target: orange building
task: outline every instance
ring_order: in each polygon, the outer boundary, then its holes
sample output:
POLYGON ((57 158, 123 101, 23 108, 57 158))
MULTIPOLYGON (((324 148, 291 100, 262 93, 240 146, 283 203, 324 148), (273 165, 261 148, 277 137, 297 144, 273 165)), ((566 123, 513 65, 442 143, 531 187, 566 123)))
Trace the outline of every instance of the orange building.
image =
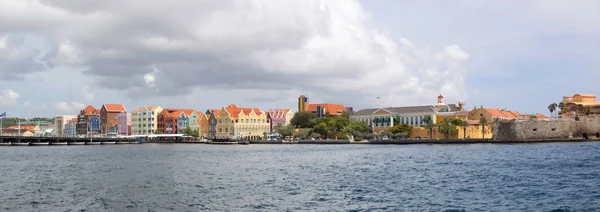
POLYGON ((340 115, 345 112, 346 112, 346 108, 344 105, 338 104, 320 103, 322 104, 310 104, 308 108, 308 111, 317 115, 317 117, 322 117, 328 115, 326 114, 333 115, 340 115))
POLYGON ((101 133, 104 134, 108 133, 113 121, 116 120, 116 116, 120 113, 122 112, 126 112, 125 106, 122 104, 104 104, 100 110, 101 127, 101 133))

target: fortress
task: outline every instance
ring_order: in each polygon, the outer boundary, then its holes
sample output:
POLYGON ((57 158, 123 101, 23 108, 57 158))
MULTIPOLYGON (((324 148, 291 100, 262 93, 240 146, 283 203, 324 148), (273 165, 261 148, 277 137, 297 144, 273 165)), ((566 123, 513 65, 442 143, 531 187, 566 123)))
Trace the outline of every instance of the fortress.
POLYGON ((586 139, 591 138, 600 138, 600 115, 580 115, 578 116, 571 115, 567 116, 564 116, 558 119, 548 120, 498 120, 493 127, 493 140, 519 141, 526 140, 545 140, 577 138, 582 138, 586 139))

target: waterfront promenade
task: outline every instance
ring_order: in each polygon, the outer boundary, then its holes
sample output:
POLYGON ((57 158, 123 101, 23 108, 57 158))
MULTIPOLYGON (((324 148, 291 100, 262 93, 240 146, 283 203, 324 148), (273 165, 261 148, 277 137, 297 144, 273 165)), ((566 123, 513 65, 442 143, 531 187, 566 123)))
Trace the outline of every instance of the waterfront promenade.
POLYGON ((55 145, 88 145, 127 144, 137 144, 141 143, 131 138, 92 138, 62 137, 30 137, 8 136, 0 136, 0 146, 32 146, 55 145))
POLYGON ((90 140, 90 138, 76 138, 54 137, 26 137, 2 136, 0 139, 0 146, 33 146, 56 145, 98 145, 121 144, 141 144, 145 143, 168 144, 213 144, 217 145, 222 144, 231 144, 235 145, 240 144, 319 144, 323 145, 332 144, 360 144, 383 145, 399 145, 422 144, 437 144, 441 145, 446 144, 508 144, 531 143, 544 143, 567 142, 579 142, 600 141, 600 138, 592 138, 586 139, 582 138, 564 139, 541 139, 519 140, 504 140, 482 139, 441 139, 419 140, 372 140, 368 141, 332 140, 306 140, 286 141, 278 140, 274 141, 264 140, 256 140, 247 142, 225 141, 221 140, 217 141, 162 141, 158 140, 146 141, 140 141, 130 138, 94 138, 90 140))

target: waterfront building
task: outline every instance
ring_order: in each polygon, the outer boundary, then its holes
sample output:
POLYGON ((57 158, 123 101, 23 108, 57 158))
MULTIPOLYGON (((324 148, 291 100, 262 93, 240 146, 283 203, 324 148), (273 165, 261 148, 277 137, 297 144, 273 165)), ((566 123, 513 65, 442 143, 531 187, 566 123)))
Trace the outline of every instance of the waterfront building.
POLYGON ((86 135, 89 133, 100 133, 100 114, 97 109, 90 105, 88 105, 88 106, 81 110, 77 117, 78 120, 76 129, 77 135, 86 135))
POLYGON ((381 133, 394 126, 400 124, 407 124, 414 127, 418 127, 425 124, 426 120, 434 119, 436 113, 436 109, 430 105, 424 106, 393 107, 370 109, 359 110, 350 116, 350 121, 362 121, 371 126, 373 133, 381 133))
POLYGON ((158 114, 157 118, 157 122, 158 126, 157 131, 158 131, 163 134, 176 134, 178 131, 178 120, 179 114, 184 110, 180 109, 170 108, 165 108, 158 114))
POLYGON ((203 112, 196 112, 198 117, 198 119, 193 123, 192 124, 192 130, 194 130, 198 131, 200 137, 204 138, 208 138, 209 132, 209 128, 208 117, 207 115, 202 113, 203 112))
POLYGON ((3 129, 3 135, 6 136, 17 136, 30 137, 35 136, 35 133, 39 131, 39 127, 35 125, 22 125, 20 126, 10 126, 7 128, 3 129))
POLYGON ((73 119, 78 117, 74 115, 60 115, 62 116, 58 116, 54 117, 54 123, 56 128, 56 132, 55 130, 57 136, 64 136, 65 125, 73 119))
POLYGON ((112 121, 115 120, 117 115, 122 112, 126 112, 126 107, 122 104, 103 104, 100 110, 100 118, 101 134, 107 134, 112 124, 112 121))
POLYGON ((294 115, 293 111, 289 109, 271 109, 266 113, 269 124, 269 132, 274 132, 274 127, 276 127, 279 125, 285 126, 289 124, 294 115))
POLYGON ((310 104, 308 110, 310 112, 316 114, 317 117, 324 117, 328 115, 342 115, 345 111, 346 113, 346 108, 344 105, 338 104, 321 103, 319 104, 310 104))
POLYGON ((217 138, 242 139, 260 139, 270 132, 270 125, 266 113, 258 108, 240 108, 234 104, 230 104, 229 106, 223 107, 217 117, 217 138))
POLYGON ((158 113, 162 112, 163 108, 159 106, 143 106, 145 107, 136 108, 131 114, 131 131, 130 131, 132 135, 152 135, 158 128, 158 113))
POLYGON ((64 131, 63 129, 62 135, 65 137, 74 137, 76 136, 77 118, 72 118, 70 121, 69 119, 67 123, 64 127, 64 131))
POLYGON ((178 128, 177 129, 177 133, 181 134, 183 130, 189 127, 191 128, 193 123, 197 122, 196 121, 199 117, 194 109, 182 109, 177 118, 177 124, 178 128))
POLYGON ((298 112, 308 112, 309 108, 309 97, 304 95, 300 95, 298 99, 298 112))
POLYGON ((117 122, 117 134, 120 135, 131 135, 131 113, 126 112, 122 112, 118 114, 117 114, 116 118, 117 122))
POLYGON ((118 133, 118 121, 115 117, 115 119, 108 121, 108 130, 106 134, 112 136, 116 136, 118 133))
POLYGON ((208 138, 212 139, 217 137, 217 119, 220 112, 220 110, 218 109, 208 109, 206 112, 207 119, 208 125, 208 138))

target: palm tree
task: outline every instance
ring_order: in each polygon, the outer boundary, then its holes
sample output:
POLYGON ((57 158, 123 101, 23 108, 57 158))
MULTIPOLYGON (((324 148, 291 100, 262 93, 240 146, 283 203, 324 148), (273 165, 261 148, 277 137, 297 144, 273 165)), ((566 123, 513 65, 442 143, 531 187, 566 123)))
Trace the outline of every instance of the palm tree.
POLYGON ((429 138, 430 140, 433 136, 433 128, 437 127, 436 126, 436 124, 435 124, 430 120, 432 119, 429 119, 425 121, 425 125, 424 125, 428 130, 429 134, 429 138))
POLYGON ((553 103, 549 105, 548 108, 551 113, 551 117, 552 117, 554 112, 555 112, 558 105, 555 103, 553 103))
POLYGON ((466 139, 466 135, 467 127, 469 127, 469 124, 467 120, 462 120, 461 118, 460 125, 463 129, 463 138, 466 139))
POLYGON ((565 110, 566 108, 566 104, 565 106, 564 102, 560 102, 558 105, 558 107, 561 111, 562 114, 565 110))
POLYGON ((485 138, 485 128, 488 123, 485 117, 481 117, 479 121, 479 125, 482 127, 482 138, 485 138))

